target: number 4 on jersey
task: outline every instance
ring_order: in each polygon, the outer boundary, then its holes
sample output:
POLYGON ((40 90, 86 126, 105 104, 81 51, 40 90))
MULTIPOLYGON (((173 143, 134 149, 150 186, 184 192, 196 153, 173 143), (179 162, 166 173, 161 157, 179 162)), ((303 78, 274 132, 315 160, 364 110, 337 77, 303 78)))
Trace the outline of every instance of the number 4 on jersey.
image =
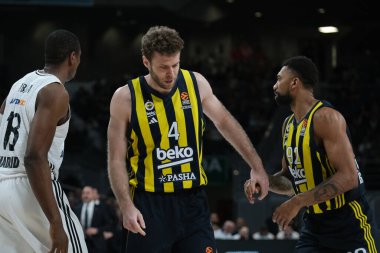
POLYGON ((174 137, 176 141, 177 139, 178 141, 179 137, 178 126, 176 121, 174 121, 171 126, 169 130, 168 137, 171 138, 169 137, 174 137))

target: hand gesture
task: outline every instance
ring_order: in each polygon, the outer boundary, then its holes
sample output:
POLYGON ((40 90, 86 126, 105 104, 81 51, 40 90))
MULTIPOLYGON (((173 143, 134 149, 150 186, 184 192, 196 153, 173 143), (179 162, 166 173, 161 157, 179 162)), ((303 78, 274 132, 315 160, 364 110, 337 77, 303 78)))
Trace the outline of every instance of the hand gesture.
POLYGON ((58 224, 51 224, 50 227, 50 235, 52 242, 52 247, 49 253, 67 253, 68 251, 68 239, 65 231, 64 230, 62 223, 58 224))
POLYGON ((291 199, 285 202, 278 207, 273 214, 272 218, 273 222, 278 224, 281 230, 286 229, 293 219, 298 213, 301 207, 294 200, 294 198, 291 199))
POLYGON ((145 229, 145 223, 142 215, 140 211, 132 204, 131 204, 124 210, 122 210, 123 218, 123 227, 134 233, 138 233, 144 236, 146 235, 145 231, 142 229, 145 229))
POLYGON ((269 188, 269 182, 267 174, 265 172, 261 173, 253 172, 255 171, 251 170, 251 178, 246 181, 244 185, 244 191, 249 203, 254 204, 256 197, 260 200, 264 199, 267 196, 269 188))

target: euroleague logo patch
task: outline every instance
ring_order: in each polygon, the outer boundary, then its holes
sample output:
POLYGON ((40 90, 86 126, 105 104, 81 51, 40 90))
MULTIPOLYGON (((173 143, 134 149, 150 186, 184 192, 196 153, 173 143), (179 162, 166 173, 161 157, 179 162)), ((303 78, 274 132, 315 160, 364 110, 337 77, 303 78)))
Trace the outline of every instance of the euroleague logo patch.
POLYGON ((181 92, 180 97, 181 97, 182 107, 183 110, 188 109, 192 108, 191 107, 190 101, 189 98, 189 94, 186 92, 181 92))
POLYGON ((181 95, 181 99, 184 100, 188 100, 189 98, 189 96, 187 92, 182 92, 181 95))
POLYGON ((206 253, 213 253, 213 248, 211 247, 206 247, 205 252, 206 253))

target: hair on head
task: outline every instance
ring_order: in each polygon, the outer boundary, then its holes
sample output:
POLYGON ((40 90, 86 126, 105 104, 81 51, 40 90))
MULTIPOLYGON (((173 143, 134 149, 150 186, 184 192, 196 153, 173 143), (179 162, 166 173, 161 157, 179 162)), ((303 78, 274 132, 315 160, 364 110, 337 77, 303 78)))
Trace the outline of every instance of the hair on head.
POLYGON ((319 77, 319 73, 318 69, 314 63, 311 59, 305 56, 297 56, 287 59, 282 65, 287 67, 296 73, 306 87, 314 88, 317 84, 319 80, 318 75, 319 77))
POLYGON ((45 64, 50 64, 54 65, 62 63, 72 52, 80 52, 81 49, 79 40, 77 36, 71 32, 66 30, 61 29, 54 31, 48 35, 45 41, 45 64))

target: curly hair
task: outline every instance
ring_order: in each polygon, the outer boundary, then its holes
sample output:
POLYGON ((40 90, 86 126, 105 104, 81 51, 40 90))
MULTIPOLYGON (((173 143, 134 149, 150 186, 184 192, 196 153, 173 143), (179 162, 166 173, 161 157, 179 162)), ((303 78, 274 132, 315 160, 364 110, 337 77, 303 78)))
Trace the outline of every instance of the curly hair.
POLYGON ((154 52, 157 52, 164 55, 172 55, 182 50, 184 46, 184 42, 177 31, 173 29, 166 26, 154 26, 149 29, 146 34, 142 37, 141 44, 141 49, 142 55, 146 57, 150 61, 154 52))
POLYGON ((285 61, 282 66, 286 66, 295 72, 299 75, 299 77, 302 81, 304 83, 305 87, 313 88, 317 85, 319 78, 318 79, 319 72, 316 66, 313 61, 305 56, 296 56, 291 58, 290 58, 285 61))

